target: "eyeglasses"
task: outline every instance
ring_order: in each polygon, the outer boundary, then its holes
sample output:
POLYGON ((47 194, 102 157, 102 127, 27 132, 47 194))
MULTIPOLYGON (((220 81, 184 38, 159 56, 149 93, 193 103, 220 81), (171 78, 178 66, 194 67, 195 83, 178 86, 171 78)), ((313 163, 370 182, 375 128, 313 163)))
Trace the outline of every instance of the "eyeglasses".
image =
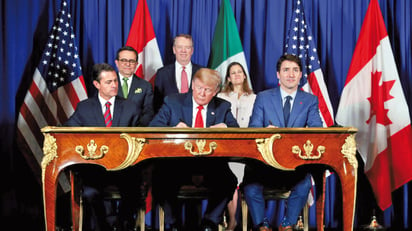
POLYGON ((126 59, 119 59, 119 61, 123 64, 129 63, 129 64, 133 65, 137 63, 137 61, 133 59, 128 59, 130 60, 126 59))

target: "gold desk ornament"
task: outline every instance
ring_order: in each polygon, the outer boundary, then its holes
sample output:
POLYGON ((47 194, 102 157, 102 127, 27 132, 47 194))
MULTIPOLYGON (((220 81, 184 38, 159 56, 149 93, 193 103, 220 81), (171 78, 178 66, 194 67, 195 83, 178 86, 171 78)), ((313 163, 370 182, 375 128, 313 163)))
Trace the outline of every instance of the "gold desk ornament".
POLYGON ((304 160, 316 160, 321 158, 323 153, 325 152, 325 146, 319 145, 316 150, 317 150, 318 155, 313 155, 313 150, 314 146, 311 142, 310 140, 307 140, 305 144, 303 146, 304 151, 305 149, 305 154, 302 154, 302 152, 299 146, 298 145, 294 145, 292 148, 292 153, 297 154, 299 157, 300 158, 304 160))
POLYGON ((206 151, 204 150, 206 145, 206 140, 202 139, 202 140, 197 139, 196 141, 196 145, 198 148, 198 152, 194 152, 192 143, 190 141, 186 141, 184 145, 185 149, 185 150, 189 150, 192 155, 197 156, 201 156, 210 155, 217 147, 217 143, 215 142, 210 142, 209 147, 209 151, 206 151))
POLYGON ((344 157, 348 159, 349 163, 355 168, 357 169, 358 167, 358 162, 356 158, 356 145, 355 136, 356 135, 352 134, 345 139, 345 143, 342 146, 341 152, 344 156, 344 157))
POLYGON ((104 156, 109 150, 108 146, 104 145, 103 144, 100 148, 100 154, 98 154, 96 153, 97 147, 97 145, 93 139, 87 144, 87 149, 88 151, 87 156, 84 151, 84 147, 81 145, 77 145, 75 148, 75 150, 83 159, 88 160, 94 160, 103 158, 104 156))
POLYGON ((56 140, 53 136, 49 134, 45 134, 44 136, 45 136, 44 142, 43 149, 44 156, 43 156, 41 164, 42 172, 42 178, 44 182, 44 178, 45 170, 48 164, 54 159, 58 157, 57 150, 57 145, 56 140))
POLYGON ((255 140, 256 142, 258 151, 260 152, 264 160, 270 165, 276 168, 283 170, 293 170, 295 169, 286 168, 279 164, 276 160, 273 155, 273 144, 275 139, 281 139, 281 135, 279 134, 275 134, 268 138, 259 138, 255 140))
POLYGON ((121 164, 114 168, 108 170, 112 170, 114 171, 123 169, 128 167, 132 165, 138 158, 143 148, 146 141, 144 138, 140 138, 132 137, 128 134, 124 133, 120 133, 120 138, 122 138, 126 140, 128 144, 128 151, 127 155, 125 159, 121 164))

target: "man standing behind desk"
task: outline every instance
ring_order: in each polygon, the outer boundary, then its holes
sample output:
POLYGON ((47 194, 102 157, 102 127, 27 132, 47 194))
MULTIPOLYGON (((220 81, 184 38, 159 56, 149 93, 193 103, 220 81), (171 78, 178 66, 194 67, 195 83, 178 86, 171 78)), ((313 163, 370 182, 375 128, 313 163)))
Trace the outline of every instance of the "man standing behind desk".
MULTIPOLYGON (((299 90, 298 88, 302 74, 301 62, 299 58, 293 55, 286 54, 280 57, 277 63, 277 77, 281 86, 261 92, 257 95, 249 125, 249 127, 322 127, 322 122, 319 113, 318 100, 316 96, 299 90)), ((287 209, 278 231, 293 231, 292 227, 297 221, 298 216, 307 201, 309 191, 311 187, 311 175, 299 169, 293 172, 282 171, 260 163, 254 163, 252 164, 246 164, 244 179, 244 192, 254 226, 254 230, 263 231, 267 231, 271 230, 265 218, 265 203, 263 195, 263 189, 265 186, 276 187, 283 187, 292 188, 291 193, 287 201, 287 209)))
MULTIPOLYGON (((106 210, 103 200, 103 193, 106 188, 114 185, 118 187, 120 191, 122 199, 120 210, 120 226, 127 226, 132 227, 136 224, 133 215, 139 206, 140 184, 140 178, 139 170, 133 167, 121 171, 109 172, 98 166, 88 165, 86 166, 76 166, 74 171, 80 173, 80 179, 83 183, 82 195, 85 203, 85 224, 82 229, 89 230, 113 230, 106 220, 106 210)), ((107 63, 93 65, 93 83, 99 92, 94 97, 79 102, 74 113, 65 124, 65 126, 115 127, 120 127, 139 126, 140 116, 142 114, 141 107, 136 107, 134 103, 119 96, 116 96, 118 92, 118 79, 114 68, 107 63)))
MULTIPOLYGON (((211 190, 211 194, 208 200, 208 205, 201 225, 202 231, 215 231, 222 219, 223 212, 227 204, 232 197, 237 185, 237 179, 229 168, 227 161, 207 157, 205 158, 194 158, 165 160, 156 165, 153 174, 153 195, 155 199, 164 205, 165 211, 165 220, 166 228, 170 230, 178 230, 179 225, 174 216, 178 215, 177 202, 177 193, 181 185, 192 184, 192 175, 202 175, 204 179, 202 184, 211 190)), ((219 127, 223 128, 230 127, 239 127, 231 112, 231 106, 228 101, 215 97, 219 90, 221 82, 221 78, 217 71, 206 68, 201 68, 195 74, 192 81, 192 92, 181 94, 173 94, 166 97, 163 105, 149 126, 162 127, 219 127)))
POLYGON ((173 43, 173 52, 175 55, 176 59, 175 63, 167 65, 159 69, 157 72, 155 80, 154 97, 154 106, 156 113, 163 104, 164 97, 170 94, 179 93, 183 93, 190 92, 191 88, 190 83, 193 76, 202 66, 195 64, 190 61, 194 51, 193 42, 191 35, 185 34, 181 34, 176 36, 173 43))
POLYGON ((139 126, 147 126, 152 119, 154 115, 153 104, 153 89, 151 84, 147 81, 135 75, 136 69, 137 69, 138 55, 137 51, 133 48, 129 46, 125 46, 118 50, 115 62, 118 70, 118 82, 120 83, 121 89, 119 90, 117 95, 132 101, 141 111, 139 121, 139 126))

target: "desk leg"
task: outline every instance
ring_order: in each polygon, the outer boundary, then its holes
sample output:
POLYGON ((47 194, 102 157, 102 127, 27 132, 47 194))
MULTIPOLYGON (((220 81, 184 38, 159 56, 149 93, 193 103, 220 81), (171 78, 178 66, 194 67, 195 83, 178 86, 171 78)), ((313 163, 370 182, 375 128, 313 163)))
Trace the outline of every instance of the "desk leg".
POLYGON ((316 215, 317 225, 317 230, 319 231, 323 231, 324 229, 324 206, 325 194, 326 188, 325 190, 326 182, 326 176, 327 175, 323 174, 322 185, 322 191, 323 192, 319 193, 316 203, 316 211, 317 217, 316 215))
POLYGON ((352 231, 353 229, 354 213, 356 194, 357 174, 357 170, 358 169, 354 168, 347 167, 349 174, 341 174, 340 177, 342 188, 342 200, 343 206, 342 204, 343 212, 343 230, 346 231, 352 231))
POLYGON ((54 231, 56 228, 56 199, 57 179, 58 173, 48 174, 48 173, 52 171, 48 165, 47 167, 43 169, 43 195, 44 209, 45 219, 46 231, 54 231))
POLYGON ((354 212, 356 195, 357 175, 357 165, 348 163, 347 161, 342 162, 343 167, 339 168, 335 168, 337 174, 339 178, 341 183, 342 195, 342 199, 343 221, 343 231, 352 231, 354 222, 354 212))
POLYGON ((78 178, 74 172, 70 170, 70 174, 71 194, 71 202, 72 222, 72 230, 81 230, 80 227, 82 227, 82 208, 83 210, 81 203, 81 191, 80 187, 81 187, 78 183, 78 178))

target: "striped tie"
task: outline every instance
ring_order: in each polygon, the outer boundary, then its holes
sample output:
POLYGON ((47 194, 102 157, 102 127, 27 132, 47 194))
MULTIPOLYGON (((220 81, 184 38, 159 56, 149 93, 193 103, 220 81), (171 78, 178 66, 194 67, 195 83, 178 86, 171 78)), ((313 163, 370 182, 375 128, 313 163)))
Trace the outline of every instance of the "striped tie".
POLYGON ((111 127, 112 125, 112 117, 110 112, 110 108, 111 104, 108 100, 105 105, 106 106, 106 110, 104 114, 104 116, 106 127, 111 127))

